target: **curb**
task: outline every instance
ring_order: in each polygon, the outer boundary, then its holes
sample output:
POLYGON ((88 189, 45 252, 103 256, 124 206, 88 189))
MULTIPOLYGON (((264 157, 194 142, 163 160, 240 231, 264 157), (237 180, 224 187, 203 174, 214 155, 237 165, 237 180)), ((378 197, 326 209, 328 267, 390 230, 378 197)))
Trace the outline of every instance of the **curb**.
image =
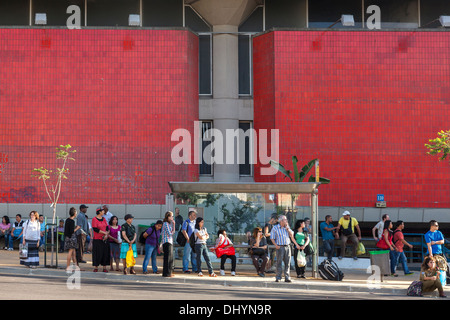
MULTIPOLYGON (((263 279, 254 279, 250 277, 240 276, 233 277, 229 276, 219 276, 216 278, 208 278, 208 276, 201 278, 190 276, 177 275, 172 278, 165 278, 160 275, 126 275, 114 273, 105 273, 101 272, 95 273, 88 271, 86 272, 81 272, 81 283, 85 279, 94 279, 108 281, 119 281, 132 283, 185 284, 194 284, 213 285, 225 287, 248 287, 274 289, 286 289, 308 291, 308 290, 327 291, 331 293, 340 292, 356 292, 376 294, 406 295, 407 286, 403 285, 392 285, 380 283, 376 286, 370 287, 366 284, 358 283, 337 282, 321 280, 300 280, 292 279, 292 283, 285 283, 283 280, 277 284, 272 277, 271 280, 263 279)), ((9 267, 0 267, 0 274, 42 276, 64 278, 71 276, 63 269, 40 268, 32 269, 9 267)))

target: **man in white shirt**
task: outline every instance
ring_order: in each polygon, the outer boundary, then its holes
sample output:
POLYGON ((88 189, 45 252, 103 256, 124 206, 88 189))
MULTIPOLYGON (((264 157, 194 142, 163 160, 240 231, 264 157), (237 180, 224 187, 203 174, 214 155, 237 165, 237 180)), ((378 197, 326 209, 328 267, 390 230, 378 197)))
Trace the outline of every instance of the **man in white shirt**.
POLYGON ((388 214, 384 214, 382 217, 382 220, 377 223, 372 230, 372 233, 374 240, 379 241, 381 238, 383 234, 384 224, 386 220, 389 220, 389 216, 388 214))
POLYGON ((106 205, 104 205, 102 206, 105 212, 104 217, 109 225, 110 220, 113 215, 109 210, 108 206, 106 205))

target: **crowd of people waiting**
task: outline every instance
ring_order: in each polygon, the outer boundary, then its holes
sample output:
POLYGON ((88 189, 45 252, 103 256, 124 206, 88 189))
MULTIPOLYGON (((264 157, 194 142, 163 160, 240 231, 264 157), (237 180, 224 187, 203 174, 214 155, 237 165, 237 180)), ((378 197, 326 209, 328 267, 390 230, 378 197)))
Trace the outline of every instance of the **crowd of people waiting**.
MULTIPOLYGON (((125 223, 120 225, 118 217, 112 214, 106 205, 98 207, 90 223, 86 214, 88 207, 82 204, 77 212, 75 207, 70 208, 68 219, 60 221, 56 234, 63 249, 68 252, 67 261, 67 270, 72 264, 79 267, 80 263, 86 263, 83 256, 87 252, 92 252, 92 264, 96 273, 101 265, 102 271, 108 273, 108 265, 111 271, 122 271, 119 266, 122 260, 123 274, 136 274, 134 267, 127 267, 126 256, 129 250, 133 250, 133 257, 137 257, 137 244, 138 236, 133 221, 134 217, 130 214, 124 216, 125 223)), ((173 277, 174 257, 178 252, 174 248, 174 238, 183 248, 183 273, 189 273, 189 261, 193 272, 202 277, 202 257, 206 264, 209 276, 216 277, 208 254, 207 241, 210 237, 202 217, 196 217, 196 211, 190 211, 186 220, 182 218, 177 207, 174 214, 170 211, 166 212, 163 222, 159 220, 143 233, 145 241, 145 255, 142 268, 144 274, 149 274, 148 265, 151 259, 152 272, 158 275, 157 254, 164 253, 162 276, 173 277)), ((279 282, 284 274, 285 281, 290 282, 290 266, 291 256, 297 257, 300 253, 306 256, 312 255, 310 219, 297 220, 293 230, 289 226, 286 216, 273 214, 264 228, 256 227, 248 236, 249 254, 258 276, 262 277, 276 269, 276 281, 279 282)), ((0 237, 5 239, 5 250, 13 250, 14 240, 28 246, 28 257, 19 262, 24 265, 33 268, 39 265, 39 250, 45 242, 45 230, 44 217, 33 210, 27 220, 23 220, 20 214, 16 215, 15 221, 11 223, 8 216, 3 216, 0 226, 0 237)), ((356 251, 361 240, 361 232, 358 221, 346 210, 335 227, 329 214, 320 225, 324 255, 333 260, 335 239, 340 239, 341 249, 338 259, 342 259, 345 254, 347 243, 352 243, 352 258, 358 260, 356 251)), ((391 276, 397 277, 396 269, 399 261, 402 265, 405 275, 411 275, 403 249, 405 245, 412 248, 411 244, 406 241, 402 232, 405 226, 403 221, 392 222, 387 214, 372 228, 372 234, 378 248, 389 251, 391 276)), ((432 219, 430 229, 424 236, 429 254, 423 262, 420 278, 424 283, 424 290, 432 291, 437 289, 441 296, 445 295, 439 279, 439 272, 436 268, 436 256, 444 257, 442 246, 445 240, 436 221, 432 219)), ((225 261, 231 259, 231 276, 236 275, 236 258, 234 245, 223 228, 217 234, 215 245, 210 248, 220 260, 220 275, 225 275, 225 261)), ((305 278, 305 263, 299 264, 298 259, 294 258, 296 274, 298 278, 305 278)))

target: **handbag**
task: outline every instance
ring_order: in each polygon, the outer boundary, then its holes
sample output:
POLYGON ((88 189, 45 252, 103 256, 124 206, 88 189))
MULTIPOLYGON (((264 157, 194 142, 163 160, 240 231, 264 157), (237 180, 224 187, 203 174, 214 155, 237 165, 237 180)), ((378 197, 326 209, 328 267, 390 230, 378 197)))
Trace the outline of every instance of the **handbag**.
POLYGON ((120 245, 122 242, 121 232, 119 228, 119 230, 117 234, 117 240, 120 245))
POLYGON ((251 254, 253 255, 262 256, 265 254, 265 249, 261 248, 252 248, 251 250, 251 254))
POLYGON ((308 244, 309 245, 305 247, 304 252, 306 256, 313 255, 315 252, 315 250, 311 242, 308 244))
POLYGON ((306 256, 303 250, 298 250, 297 257, 297 264, 299 267, 303 267, 306 266, 306 256))
POLYGON ((235 255, 235 248, 233 247, 224 248, 230 244, 227 238, 222 244, 220 247, 216 248, 215 252, 217 257, 218 258, 219 258, 223 255, 227 255, 230 256, 235 255))
POLYGON ((21 244, 19 244, 19 258, 22 259, 27 259, 28 257, 28 246, 27 242, 24 246, 21 242, 21 244))

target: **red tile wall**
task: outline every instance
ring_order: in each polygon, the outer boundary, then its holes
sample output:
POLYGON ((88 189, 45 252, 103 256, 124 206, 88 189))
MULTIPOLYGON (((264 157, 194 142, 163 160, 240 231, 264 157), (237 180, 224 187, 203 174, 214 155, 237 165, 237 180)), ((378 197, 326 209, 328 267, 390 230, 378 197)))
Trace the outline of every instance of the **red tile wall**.
POLYGON ((43 29, 0 29, 0 202, 48 202, 41 182, 31 178, 32 168, 41 167, 56 168, 54 157, 55 147, 61 144, 70 144, 77 150, 75 162, 69 163, 69 179, 64 182, 60 203, 156 204, 165 202, 165 193, 170 192, 167 181, 196 180, 198 175, 198 165, 174 165, 171 160, 171 149, 177 142, 171 142, 172 131, 183 127, 193 133, 193 121, 198 119, 198 37, 186 30, 93 30, 43 29))
MULTIPOLYGON (((331 184, 319 186, 319 205, 324 206, 355 206, 374 207, 378 194, 384 194, 388 207, 413 207, 450 208, 450 164, 427 155, 424 145, 441 130, 450 130, 450 32, 322 31, 274 31, 254 38, 254 129, 277 127, 280 131, 280 162, 292 170, 291 157, 296 154, 302 165, 314 158, 320 158, 320 175, 331 179, 331 184)), ((255 169, 255 181, 286 181, 280 173, 275 176, 260 176, 258 164, 255 169)))

